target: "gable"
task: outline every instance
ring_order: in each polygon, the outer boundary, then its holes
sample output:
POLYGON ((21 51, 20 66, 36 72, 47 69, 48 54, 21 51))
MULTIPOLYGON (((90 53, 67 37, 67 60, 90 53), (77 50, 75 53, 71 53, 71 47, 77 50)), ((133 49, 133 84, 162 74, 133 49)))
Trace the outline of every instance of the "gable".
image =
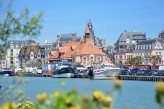
POLYGON ((163 48, 160 42, 157 41, 154 46, 154 49, 163 49, 163 48))

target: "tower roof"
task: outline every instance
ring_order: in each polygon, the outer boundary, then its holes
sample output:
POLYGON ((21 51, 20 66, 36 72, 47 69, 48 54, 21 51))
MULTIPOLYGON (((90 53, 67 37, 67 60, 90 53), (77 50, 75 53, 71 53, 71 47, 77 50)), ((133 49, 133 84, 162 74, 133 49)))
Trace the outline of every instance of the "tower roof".
POLYGON ((90 29, 89 31, 88 24, 86 27, 85 34, 90 34, 90 29))

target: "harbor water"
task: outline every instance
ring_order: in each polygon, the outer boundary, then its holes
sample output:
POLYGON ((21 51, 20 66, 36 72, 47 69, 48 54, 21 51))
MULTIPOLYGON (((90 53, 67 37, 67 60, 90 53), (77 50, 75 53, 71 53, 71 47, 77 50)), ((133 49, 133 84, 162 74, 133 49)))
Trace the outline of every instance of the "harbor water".
MULTIPOLYGON (((100 91, 105 92, 108 90, 112 89, 114 86, 114 81, 110 80, 93 80, 77 78, 58 78, 38 77, 22 77, 27 81, 27 85, 25 89, 25 93, 26 97, 31 97, 29 98, 33 101, 36 101, 36 94, 45 92, 47 93, 51 93, 57 90, 68 91, 69 91, 73 88, 77 88, 78 92, 80 93, 84 93, 89 95, 92 96, 92 92, 95 90, 102 90, 100 91), (60 84, 61 81, 65 83, 64 87, 63 85, 62 87, 60 84)), ((114 105, 114 109, 123 109, 124 107, 128 107, 131 109, 136 109, 140 107, 144 108, 145 109, 159 109, 159 108, 155 100, 155 86, 156 82, 144 81, 137 81, 123 80, 122 83, 122 88, 120 92, 115 92, 114 105)), ((4 77, 0 78, 0 84, 2 84, 2 90, 4 86, 12 81, 15 77, 4 77)), ((4 101, 0 101, 0 106, 3 102, 4 101)))

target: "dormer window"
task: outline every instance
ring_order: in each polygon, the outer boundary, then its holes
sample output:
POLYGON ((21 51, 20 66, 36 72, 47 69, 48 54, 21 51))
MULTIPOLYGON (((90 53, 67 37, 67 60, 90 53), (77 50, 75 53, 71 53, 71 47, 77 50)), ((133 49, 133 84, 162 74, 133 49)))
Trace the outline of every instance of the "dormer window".
POLYGON ((92 48, 92 45, 90 44, 86 47, 91 48, 92 48))
POLYGON ((32 54, 29 56, 33 58, 35 56, 32 54))

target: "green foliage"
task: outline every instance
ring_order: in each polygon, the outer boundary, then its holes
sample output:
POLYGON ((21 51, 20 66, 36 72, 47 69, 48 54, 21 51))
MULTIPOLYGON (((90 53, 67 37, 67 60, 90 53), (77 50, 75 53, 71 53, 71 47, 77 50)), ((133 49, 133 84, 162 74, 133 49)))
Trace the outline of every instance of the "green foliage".
POLYGON ((1 86, 0 91, 0 96, 1 94, 0 99, 1 100, 5 100, 3 101, 11 102, 15 101, 15 102, 20 98, 24 98, 24 90, 27 84, 24 78, 20 77, 15 77, 11 83, 7 83, 7 85, 3 86, 5 85, 1 86))
POLYGON ((16 16, 13 10, 11 10, 12 5, 12 1, 11 1, 8 6, 7 13, 6 11, 4 19, 2 16, 0 19, 0 43, 2 43, 4 44, 3 48, 4 49, 0 49, 0 55, 2 53, 7 54, 6 53, 8 39, 14 36, 22 36, 22 38, 32 39, 37 37, 40 33, 41 28, 42 30, 42 26, 41 24, 42 20, 43 12, 39 12, 38 14, 32 15, 29 9, 27 8, 23 9, 20 13, 20 14, 16 16), (3 50, 3 52, 1 52, 1 50, 3 50))
POLYGON ((137 65, 142 63, 143 61, 143 59, 139 56, 135 56, 137 57, 129 58, 127 61, 127 63, 131 65, 137 65))

